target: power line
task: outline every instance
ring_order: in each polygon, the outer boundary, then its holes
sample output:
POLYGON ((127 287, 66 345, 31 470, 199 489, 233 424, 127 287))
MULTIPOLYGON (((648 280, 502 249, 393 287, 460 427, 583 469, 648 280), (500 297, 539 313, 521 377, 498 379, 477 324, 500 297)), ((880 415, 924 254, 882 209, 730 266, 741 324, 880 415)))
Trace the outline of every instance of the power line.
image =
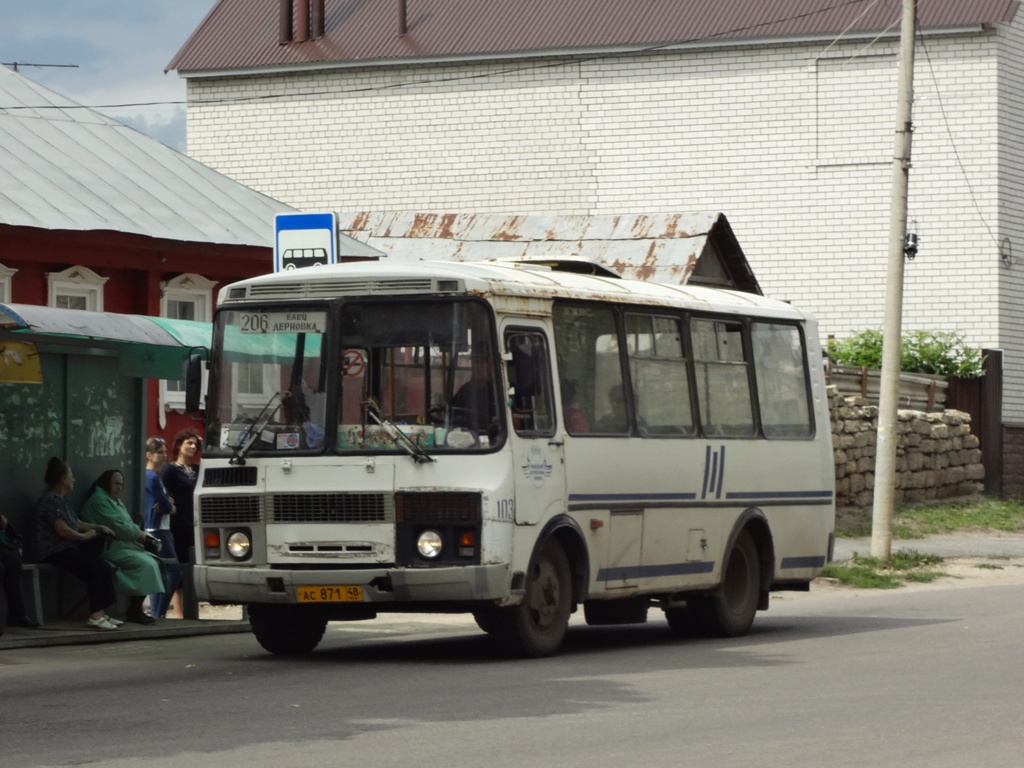
POLYGON ((942 97, 937 76, 929 53, 921 27, 917 26, 917 35, 926 59, 938 102, 942 119, 953 151, 956 162, 963 176, 973 203, 982 222, 997 249, 1000 245, 982 210, 961 157, 956 141, 951 128, 942 97))
MULTIPOLYGON (((301 95, 305 98, 327 95, 343 95, 379 92, 403 88, 469 81, 498 76, 576 65, 589 62, 647 53, 726 37, 816 16, 848 6, 862 4, 866 0, 840 0, 825 7, 802 13, 724 30, 700 37, 679 39, 640 47, 632 50, 578 55, 566 54, 557 61, 547 61, 495 70, 484 73, 466 74, 339 90, 335 89, 306 92, 301 95)), ((167 106, 197 106, 292 100, 296 96, 292 94, 273 94, 260 96, 244 96, 223 98, 111 104, 55 106, 50 104, 37 106, 22 105, 7 107, 0 106, 0 110, 87 109, 110 109, 167 106)), ((871 5, 878 1, 872 0, 871 5)))

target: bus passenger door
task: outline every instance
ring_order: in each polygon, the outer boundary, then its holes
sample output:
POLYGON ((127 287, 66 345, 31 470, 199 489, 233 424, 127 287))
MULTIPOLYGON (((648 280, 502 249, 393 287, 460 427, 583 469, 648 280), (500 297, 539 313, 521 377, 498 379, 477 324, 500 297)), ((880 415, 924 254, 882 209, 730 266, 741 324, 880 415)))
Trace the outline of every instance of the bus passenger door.
POLYGON ((543 326, 518 320, 503 327, 504 347, 509 388, 508 405, 512 430, 510 437, 514 459, 515 519, 516 524, 537 524, 565 510, 565 482, 562 446, 556 437, 556 429, 550 344, 543 326))

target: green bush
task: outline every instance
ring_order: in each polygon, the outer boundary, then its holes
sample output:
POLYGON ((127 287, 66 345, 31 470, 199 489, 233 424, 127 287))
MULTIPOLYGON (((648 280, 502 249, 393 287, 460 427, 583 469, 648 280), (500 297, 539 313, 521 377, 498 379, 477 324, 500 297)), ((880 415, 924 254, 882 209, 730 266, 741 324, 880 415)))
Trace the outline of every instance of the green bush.
MULTIPOLYGON (((909 373, 937 374, 963 378, 976 378, 983 375, 984 357, 979 348, 969 346, 965 343, 963 334, 952 332, 928 331, 916 331, 901 337, 901 371, 909 373)), ((883 336, 880 330, 866 330, 846 339, 828 339, 828 353, 834 364, 842 366, 865 367, 874 369, 881 368, 883 336)))

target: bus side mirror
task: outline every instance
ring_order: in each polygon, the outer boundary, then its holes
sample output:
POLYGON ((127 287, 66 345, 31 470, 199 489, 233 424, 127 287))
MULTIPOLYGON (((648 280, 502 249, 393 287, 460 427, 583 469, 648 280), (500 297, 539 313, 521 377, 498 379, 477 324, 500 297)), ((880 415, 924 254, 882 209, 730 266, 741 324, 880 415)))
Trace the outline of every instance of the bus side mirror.
POLYGON ((203 364, 202 355, 193 352, 189 355, 186 366, 185 389, 185 404, 186 412, 192 413, 201 410, 201 400, 203 364))

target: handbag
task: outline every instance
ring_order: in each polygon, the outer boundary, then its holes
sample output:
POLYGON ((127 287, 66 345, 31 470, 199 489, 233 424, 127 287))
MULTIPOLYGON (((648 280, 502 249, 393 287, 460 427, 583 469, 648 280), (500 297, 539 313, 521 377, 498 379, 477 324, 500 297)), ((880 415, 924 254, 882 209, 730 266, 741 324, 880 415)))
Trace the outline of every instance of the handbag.
POLYGON ((159 557, 162 549, 162 543, 158 538, 147 532, 143 545, 146 551, 158 557, 159 557))

